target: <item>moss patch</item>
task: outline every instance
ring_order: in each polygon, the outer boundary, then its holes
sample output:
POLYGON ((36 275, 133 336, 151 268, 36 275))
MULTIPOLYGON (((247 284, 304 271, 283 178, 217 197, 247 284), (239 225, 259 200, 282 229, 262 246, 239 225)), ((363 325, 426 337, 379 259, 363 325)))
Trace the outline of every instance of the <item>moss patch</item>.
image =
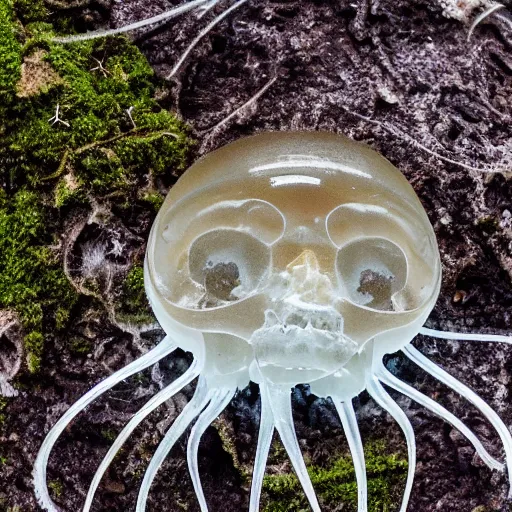
MULTIPOLYGON (((381 441, 373 441, 365 444, 366 465, 368 480, 368 511, 373 512, 391 512, 399 508, 401 493, 405 484, 408 462, 399 455, 387 453, 385 443, 381 441)), ((342 503, 346 505, 342 510, 357 511, 357 488, 353 463, 349 454, 337 457, 333 457, 322 466, 314 465, 308 465, 308 472, 317 493, 320 503, 324 506, 338 506, 342 503)), ((263 490, 266 496, 264 512, 300 512, 310 510, 300 485, 295 474, 266 475, 264 479, 263 490)))
POLYGON ((0 194, 0 275, 0 305, 4 308, 16 310, 27 332, 25 340, 28 364, 31 371, 38 371, 44 344, 43 327, 44 320, 51 320, 52 326, 62 325, 67 318, 76 299, 75 293, 66 278, 53 251, 46 244, 52 243, 52 238, 48 231, 48 221, 44 207, 40 203, 38 195, 32 191, 20 190, 10 196, 2 190, 0 194))
MULTIPOLYGON (((62 238, 77 206, 88 208, 90 202, 105 201, 120 208, 138 204, 150 210, 156 206, 155 180, 164 179, 169 183, 187 164, 187 157, 191 144, 184 126, 172 113, 161 108, 154 97, 158 82, 145 58, 125 37, 63 45, 51 42, 55 27, 46 22, 48 14, 43 2, 17 0, 13 3, 8 0, 0 3, 0 178, 2 185, 0 201, 0 309, 14 310, 19 314, 26 332, 25 344, 29 371, 36 372, 40 369, 45 343, 67 325, 81 296, 67 278, 63 267, 62 238)), ((124 297, 128 308, 134 310, 145 304, 141 267, 136 267, 128 276, 124 297)), ((72 346, 73 351, 83 353, 85 347, 72 346)), ((65 20, 59 20, 57 25, 66 26, 65 20)))
POLYGON ((122 321, 137 324, 149 323, 154 321, 148 301, 145 293, 144 282, 144 271, 141 265, 135 264, 128 273, 123 284, 123 292, 117 305, 117 317, 122 321))
POLYGON ((15 21, 11 0, 3 0, 0 3, 0 101, 4 101, 12 93, 21 73, 21 46, 17 38, 18 27, 15 21))

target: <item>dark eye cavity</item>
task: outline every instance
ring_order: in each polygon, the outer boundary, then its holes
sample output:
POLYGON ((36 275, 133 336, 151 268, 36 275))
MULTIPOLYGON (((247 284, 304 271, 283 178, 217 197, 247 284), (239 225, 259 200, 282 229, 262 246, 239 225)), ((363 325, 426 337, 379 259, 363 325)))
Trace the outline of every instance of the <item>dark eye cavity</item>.
POLYGON ((199 307, 206 308, 214 307, 226 302, 239 300, 247 296, 256 289, 270 269, 271 261, 271 252, 268 246, 253 236, 243 231, 231 229, 216 229, 203 234, 194 240, 190 248, 188 260, 190 275, 193 280, 204 288, 204 296, 199 307))
POLYGON ((341 247, 337 253, 336 262, 336 270, 343 295, 355 303, 373 309, 383 311, 397 311, 405 309, 400 292, 405 287, 407 279, 407 262, 405 254, 399 246, 385 238, 369 237, 357 239, 341 247))

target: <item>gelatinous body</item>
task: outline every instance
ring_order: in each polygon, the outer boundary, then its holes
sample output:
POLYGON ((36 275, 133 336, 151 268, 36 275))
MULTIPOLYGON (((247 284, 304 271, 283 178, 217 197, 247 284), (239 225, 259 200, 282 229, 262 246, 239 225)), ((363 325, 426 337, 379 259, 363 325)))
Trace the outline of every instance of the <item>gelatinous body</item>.
POLYGON ((299 447, 293 426, 290 391, 296 384, 309 383, 314 394, 333 400, 346 433, 353 456, 359 489, 359 512, 367 511, 366 477, 362 444, 351 402, 364 388, 396 419, 407 438, 410 466, 401 511, 406 511, 415 469, 415 442, 411 424, 380 383, 401 391, 459 428, 490 467, 503 471, 504 465, 492 458, 472 432, 448 411, 391 375, 382 364, 382 356, 402 349, 415 362, 463 394, 486 414, 504 441, 508 461, 512 452, 512 441, 507 428, 482 400, 414 350, 410 343, 421 330, 438 297, 441 280, 441 265, 434 232, 419 199, 403 175, 389 162, 369 148, 341 136, 324 133, 266 133, 232 143, 196 162, 170 191, 152 227, 145 263, 146 290, 153 309, 167 336, 158 347, 84 397, 51 431, 36 461, 36 489, 43 507, 54 510, 46 488, 45 469, 50 450, 67 423, 102 391, 178 347, 194 353, 194 364, 179 380, 153 397, 125 428, 99 468, 86 499, 85 511, 90 510, 94 493, 107 466, 130 433, 153 409, 200 375, 195 396, 168 431, 146 473, 137 504, 137 512, 144 511, 149 489, 158 468, 186 427, 198 418, 191 432, 187 454, 192 480, 202 510, 207 511, 207 500, 202 492, 197 463, 197 451, 201 434, 230 401, 235 392, 253 381, 261 386, 262 414, 249 511, 258 511, 263 474, 274 427, 278 431, 313 510, 320 511, 299 447))

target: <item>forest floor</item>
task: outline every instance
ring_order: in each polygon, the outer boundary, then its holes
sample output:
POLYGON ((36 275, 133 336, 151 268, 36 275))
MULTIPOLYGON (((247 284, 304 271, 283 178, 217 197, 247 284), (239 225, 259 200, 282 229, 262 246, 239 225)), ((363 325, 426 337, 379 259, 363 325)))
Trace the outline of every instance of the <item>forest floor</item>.
MULTIPOLYGON (((134 133, 133 147, 121 145, 80 158, 84 144, 95 144, 97 133, 79 143, 72 138, 52 141, 62 149, 51 173, 4 181, 7 197, 23 187, 56 199, 51 214, 58 244, 55 272, 62 268, 70 290, 52 298, 52 330, 45 328, 46 316, 35 326, 5 299, 0 311, 0 377, 9 379, 18 396, 0 398, 0 511, 37 512, 30 473, 40 444, 59 416, 95 383, 135 358, 161 337, 141 294, 141 264, 151 223, 165 193, 190 161, 239 137, 270 130, 326 130, 345 134, 378 150, 404 173, 423 203, 437 235, 443 267, 442 291, 427 325, 436 329, 505 334, 512 331, 512 17, 505 7, 477 26, 468 42, 469 26, 480 11, 469 7, 480 2, 443 2, 459 6, 460 19, 450 18, 439 2, 424 0, 248 0, 202 39, 175 75, 165 80, 180 56, 200 30, 227 6, 222 2, 200 19, 194 13, 131 34, 133 42, 158 76, 112 61, 120 51, 133 55, 124 42, 88 46, 88 68, 105 63, 105 80, 114 80, 115 65, 130 79, 116 123, 125 123, 124 134, 132 130, 125 110, 143 96, 140 123, 145 133, 134 133), (28 328, 44 337, 44 347, 20 342, 28 328), (141 143, 145 161, 121 157, 141 143), (162 142, 161 131, 171 129, 179 134, 179 141, 162 142), (56 304, 61 298, 70 304, 61 322, 56 304), (157 105, 177 116, 152 118, 157 105), (59 165, 67 147, 76 157, 59 165), (101 181, 106 167, 114 178, 107 185, 101 181), (111 150, 121 158, 114 170, 111 150), (143 169, 150 160, 151 174, 143 169)), ((487 469, 464 437, 447 424, 402 396, 394 395, 409 417, 417 434, 418 464, 409 511, 491 512, 512 510, 506 476, 487 469)), ((50 459, 48 478, 53 498, 65 512, 80 510, 95 469, 120 429, 149 397, 184 370, 190 358, 181 352, 117 387, 96 402, 65 431, 50 459)), ((200 453, 201 476, 211 512, 246 510, 258 428, 258 389, 253 386, 239 393, 222 418, 206 432, 200 453)), ((301 388, 293 394, 298 438, 309 465, 315 469, 320 498, 325 512, 355 511, 355 488, 348 447, 332 405, 301 388)), ((477 392, 512 426, 512 345, 448 342, 417 336, 415 346, 477 392)), ((405 475, 406 445, 399 427, 364 393, 354 402, 363 438, 367 447, 372 512, 398 511, 405 475)), ((116 458, 98 492, 94 511, 133 511, 142 474, 164 431, 193 393, 190 386, 145 420, 116 458)), ((43 16, 61 30, 117 27, 159 13, 180 2, 173 0, 76 1, 48 0, 43 16), (57 24, 64 17, 74 23, 57 24)), ((390 355, 387 365, 396 374, 442 404, 474 430, 490 452, 502 461, 503 449, 495 430, 470 403, 398 355, 390 355)), ((199 511, 187 470, 184 439, 160 471, 150 494, 149 511, 199 511)), ((268 512, 309 510, 294 479, 282 477, 293 472, 275 436, 261 508, 268 512)), ((15 155, 16 140, 0 154, 0 166, 16 165, 22 174, 28 167, 15 155)), ((69 82, 72 73, 54 48, 45 49, 55 72, 69 82)), ((19 124, 24 118, 19 89, 7 112, 19 124)), ((28 149, 23 161, 40 157, 40 147, 28 149)), ((60 80, 44 67, 47 79, 56 84, 60 80)), ((20 6, 15 16, 28 27, 20 6)), ((114 134, 107 125, 100 138, 114 134)), ((115 83, 107 94, 119 94, 115 83)))

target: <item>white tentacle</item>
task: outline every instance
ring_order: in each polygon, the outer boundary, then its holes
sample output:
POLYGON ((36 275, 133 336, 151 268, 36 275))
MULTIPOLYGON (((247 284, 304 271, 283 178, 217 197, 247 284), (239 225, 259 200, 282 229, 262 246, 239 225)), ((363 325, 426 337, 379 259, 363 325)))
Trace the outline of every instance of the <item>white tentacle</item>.
MULTIPOLYGON (((481 411, 482 413, 494 427, 498 433, 503 444, 506 457, 506 462, 509 478, 509 482, 512 482, 512 437, 507 427, 498 415, 486 402, 467 386, 456 379, 444 370, 431 361, 411 345, 403 349, 404 353, 420 367, 443 383, 451 388, 465 398, 481 411)), ((509 486, 509 497, 512 497, 512 486, 509 486)))
POLYGON ((303 488, 307 498, 314 512, 320 512, 320 507, 299 446, 294 426, 291 404, 291 389, 285 386, 283 387, 270 384, 261 384, 260 388, 271 406, 276 428, 279 433, 282 443, 289 457, 296 474, 303 488))
POLYGON ((202 512, 208 512, 208 509, 205 498, 200 479, 198 463, 198 451, 200 440, 202 436, 208 427, 222 412, 227 406, 236 392, 236 389, 220 389, 214 392, 211 398, 211 401, 207 408, 202 412, 192 430, 189 439, 187 449, 187 458, 189 470, 196 495, 202 512))
POLYGON ((274 430, 274 421, 272 411, 266 394, 261 393, 261 410, 259 434, 251 488, 249 512, 258 512, 263 481, 265 470, 274 430))
POLYGON ((115 29, 91 31, 84 34, 74 35, 63 37, 57 37, 52 40, 59 43, 68 43, 115 35, 131 31, 171 19, 187 12, 195 9, 209 2, 211 0, 192 0, 177 6, 161 14, 127 25, 115 29))
POLYGON ((143 420, 157 408, 181 390, 195 379, 199 375, 201 368, 198 360, 194 360, 188 370, 175 381, 163 389, 149 400, 133 417, 123 429, 114 442, 102 461, 95 474, 87 495, 84 507, 83 512, 89 512, 93 501, 94 495, 105 472, 114 458, 131 434, 143 420))
POLYGON ((33 474, 35 493, 41 507, 50 512, 58 512, 58 509, 51 499, 46 482, 47 464, 52 449, 61 434, 74 418, 99 396, 130 376, 141 371, 157 362, 175 350, 177 347, 167 335, 156 347, 99 383, 72 405, 48 433, 38 453, 34 466, 33 474))
POLYGON ((368 508, 367 489, 367 478, 364 451, 355 413, 351 402, 340 402, 334 399, 334 403, 342 423, 352 456, 356 477, 358 489, 358 512, 367 512, 368 508))
POLYGON ((471 333, 455 333, 447 331, 440 331, 423 327, 419 331, 420 334, 441 339, 450 340, 482 341, 487 342, 499 342, 512 344, 512 336, 471 333))
POLYGON ((184 408, 178 417, 169 429, 159 445, 147 469, 142 482, 137 501, 136 512, 144 512, 146 509, 147 500, 150 488, 155 477, 163 462, 179 438, 210 400, 211 395, 208 391, 205 379, 200 376, 195 393, 191 400, 184 408))
POLYGON ((376 377, 373 375, 367 379, 367 391, 378 404, 392 416, 399 425, 405 435, 408 451, 408 472, 406 484, 401 505, 400 512, 407 512, 407 509, 412 489, 416 467, 416 443, 413 428, 408 418, 404 412, 391 397, 383 387, 376 377))
POLYGON ((407 396, 435 414, 445 421, 449 423, 463 434, 473 446, 482 460, 490 469, 495 470, 503 471, 505 466, 489 454, 480 441, 475 435, 463 422, 450 412, 432 399, 397 378, 393 375, 382 365, 377 371, 378 378, 384 383, 399 392, 407 396))

